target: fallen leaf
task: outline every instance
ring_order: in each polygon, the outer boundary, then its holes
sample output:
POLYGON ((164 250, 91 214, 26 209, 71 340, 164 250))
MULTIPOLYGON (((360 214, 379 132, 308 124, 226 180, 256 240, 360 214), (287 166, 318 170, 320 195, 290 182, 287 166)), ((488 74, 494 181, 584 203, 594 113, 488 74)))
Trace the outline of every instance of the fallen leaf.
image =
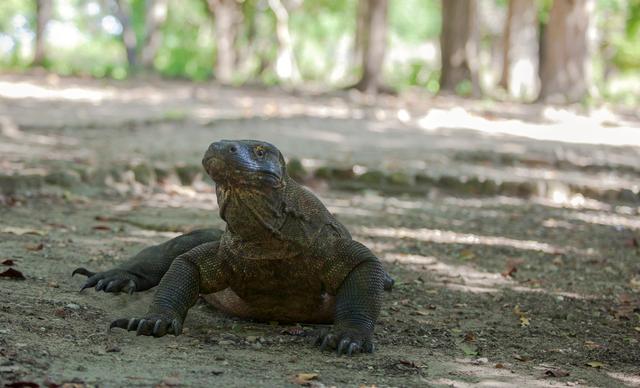
POLYGON ((5 259, 7 260, 2 261, 2 265, 11 266, 12 266, 16 263, 14 261, 10 259, 5 259))
POLYGON ((10 268, 5 271, 1 273, 0 272, 0 277, 4 277, 17 280, 24 280, 26 279, 22 273, 12 268, 10 268))
POLYGON ((293 376, 292 381, 294 384, 303 385, 309 385, 313 380, 317 380, 320 374, 316 373, 300 373, 293 376))
POLYGON ((400 364, 411 367, 412 368, 418 368, 420 367, 416 365, 415 362, 407 360, 399 360, 400 364))
POLYGON ((37 235, 41 236, 45 235, 45 232, 39 230, 26 228, 14 227, 5 227, 1 229, 0 228, 0 232, 13 234, 18 235, 24 235, 26 234, 37 235))
POLYGON ((604 364, 602 362, 596 361, 589 361, 591 362, 587 362, 586 365, 593 368, 600 368, 604 367, 604 364))
POLYGON ((98 215, 93 218, 97 221, 104 222, 114 221, 113 220, 112 218, 107 216, 98 215))
POLYGON ((556 378, 569 376, 570 374, 569 372, 558 368, 550 368, 544 371, 545 376, 550 377, 556 377, 556 378))
POLYGON ((500 363, 496 363, 494 367, 497 369, 501 369, 505 368, 504 364, 500 363))
POLYGON ((463 351, 466 356, 476 356, 479 354, 476 347, 464 342, 458 343, 458 347, 463 351))
POLYGON ((305 336, 306 334, 303 328, 299 326, 292 326, 294 327, 289 327, 282 330, 279 332, 282 334, 294 336, 305 336))
POLYGON ((113 230, 108 226, 104 225, 96 225, 95 227, 94 225, 92 229, 96 230, 105 231, 109 231, 113 230))
POLYGON ((30 251, 39 251, 43 249, 44 248, 44 244, 41 242, 42 243, 34 244, 28 244, 24 246, 25 248, 26 249, 30 251))
POLYGON ((514 314, 519 317, 520 325, 522 327, 528 327, 530 324, 530 320, 526 313, 521 310, 519 305, 516 305, 513 310, 514 314))
POLYGON ((504 277, 514 277, 514 274, 518 271, 517 266, 518 266, 524 262, 521 260, 508 260, 506 264, 505 270, 500 274, 504 277))
POLYGON ((477 338, 476 334, 472 332, 468 332, 465 334, 464 341, 467 342, 475 342, 477 338))
POLYGON ((595 342, 587 340, 587 341, 584 342, 584 346, 588 348, 589 349, 593 350, 594 349, 598 349, 602 347, 603 346, 595 342))

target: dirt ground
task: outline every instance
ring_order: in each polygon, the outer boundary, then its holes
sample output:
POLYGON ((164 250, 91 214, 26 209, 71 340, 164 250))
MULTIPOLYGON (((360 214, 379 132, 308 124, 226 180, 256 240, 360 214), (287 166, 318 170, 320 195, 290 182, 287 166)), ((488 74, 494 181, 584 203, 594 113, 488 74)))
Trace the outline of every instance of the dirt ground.
POLYGON ((544 128, 562 123, 548 106, 481 103, 465 100, 384 97, 375 104, 359 96, 302 94, 161 81, 117 83, 38 76, 0 76, 0 273, 12 268, 26 279, 0 278, 0 381, 3 386, 36 386, 19 384, 116 387, 144 386, 348 386, 521 387, 574 386, 603 387, 640 386, 640 198, 638 194, 640 143, 630 134, 640 131, 640 119, 632 112, 615 112, 602 119, 578 110, 561 113, 606 132, 605 140, 545 138, 544 128), (228 317, 200 301, 189 313, 182 336, 154 339, 106 329, 111 319, 144 313, 154 291, 116 296, 90 290, 79 293, 83 278, 69 276, 78 265, 98 271, 111 268, 145 247, 198 227, 222 226, 212 186, 196 167, 208 143, 221 138, 258 138, 271 141, 310 170, 325 166, 353 166, 355 172, 378 169, 395 177, 409 177, 406 190, 374 188, 344 191, 331 181, 309 176, 305 180, 357 239, 375 251, 397 282, 393 291, 386 295, 375 335, 377 352, 348 358, 320 352, 312 345, 318 325, 289 326, 251 322, 228 317), (455 185, 415 186, 419 175, 464 177, 463 181, 528 182, 536 191, 476 195, 455 185), (431 128, 429 116, 460 109, 473 120, 459 128, 431 128), (486 133, 485 122, 542 130, 538 136, 486 133))

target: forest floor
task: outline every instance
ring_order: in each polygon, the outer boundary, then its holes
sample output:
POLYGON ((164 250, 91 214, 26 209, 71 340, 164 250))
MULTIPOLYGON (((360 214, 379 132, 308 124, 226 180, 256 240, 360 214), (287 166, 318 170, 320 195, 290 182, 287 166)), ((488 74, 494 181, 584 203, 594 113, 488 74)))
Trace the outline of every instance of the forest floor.
POLYGON ((302 93, 152 80, 115 82, 28 75, 0 75, 0 263, 0 374, 0 385, 31 381, 39 386, 108 387, 153 386, 341 386, 530 387, 565 386, 611 387, 640 385, 640 118, 637 111, 571 109, 420 96, 382 97, 374 103, 359 95, 302 93), (78 292, 84 279, 69 276, 78 265, 99 271, 113 267, 143 248, 197 227, 222 226, 212 186, 202 175, 198 164, 208 143, 223 138, 256 138, 272 142, 307 170, 297 173, 359 240, 372 249, 397 281, 394 290, 385 297, 375 336, 377 352, 348 358, 320 352, 312 345, 317 325, 288 326, 245 321, 228 317, 200 301, 189 313, 182 336, 154 339, 105 329, 112 319, 144 312, 154 291, 123 296, 91 291, 78 292))

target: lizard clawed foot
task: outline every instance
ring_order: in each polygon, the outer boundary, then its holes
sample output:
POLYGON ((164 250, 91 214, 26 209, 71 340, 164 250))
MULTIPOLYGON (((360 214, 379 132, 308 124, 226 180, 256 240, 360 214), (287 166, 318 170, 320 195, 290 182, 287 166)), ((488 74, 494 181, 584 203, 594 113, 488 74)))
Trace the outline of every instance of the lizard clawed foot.
POLYGON ((371 338, 371 334, 366 333, 362 330, 354 329, 343 329, 335 328, 332 331, 324 330, 318 336, 315 344, 320 346, 320 350, 322 351, 326 349, 335 349, 338 355, 344 354, 350 356, 362 352, 370 353, 374 351, 374 346, 371 338))
POLYGON ((157 337, 161 337, 167 334, 180 335, 182 331, 183 320, 182 319, 171 314, 151 314, 143 318, 123 318, 112 321, 109 327, 109 331, 113 328, 121 328, 130 331, 135 331, 137 335, 141 335, 157 337))
POLYGON ((95 273, 86 269, 86 268, 81 267, 76 269, 72 273, 72 277, 76 274, 80 274, 88 277, 87 281, 83 285, 80 290, 81 291, 87 288, 95 287, 96 291, 101 291, 114 293, 121 292, 127 292, 131 294, 136 291, 141 291, 138 284, 139 280, 137 276, 121 269, 113 269, 108 271, 95 273))

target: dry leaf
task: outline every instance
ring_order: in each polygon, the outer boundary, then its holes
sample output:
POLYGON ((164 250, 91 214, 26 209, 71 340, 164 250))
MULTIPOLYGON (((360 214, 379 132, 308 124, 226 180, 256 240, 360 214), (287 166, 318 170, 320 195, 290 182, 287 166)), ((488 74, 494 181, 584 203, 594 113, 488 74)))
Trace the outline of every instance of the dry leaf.
POLYGON ((475 342, 477 338, 476 334, 472 332, 468 332, 465 334, 464 341, 467 342, 475 342))
POLYGON ((514 277, 514 275, 517 271, 517 266, 523 263, 523 261, 521 260, 508 260, 506 264, 505 270, 500 274, 504 277, 514 277))
POLYGON ((35 244, 28 244, 24 246, 25 248, 26 249, 30 251, 39 251, 43 249, 44 245, 42 242, 41 243, 35 244))
POLYGON ((496 363, 494 367, 497 369, 501 369, 505 368, 505 365, 501 363, 496 363))
POLYGON ((299 326, 292 326, 294 327, 289 327, 282 330, 281 331, 280 333, 283 334, 294 336, 305 336, 305 332, 303 328, 299 326))
POLYGON ((555 378, 569 376, 570 374, 569 372, 561 369, 553 368, 548 368, 550 369, 545 370, 544 374, 548 377, 557 377, 555 378))
POLYGON ((602 362, 596 361, 590 361, 592 362, 587 362, 586 365, 591 367, 594 368, 600 368, 604 367, 604 364, 602 362))
POLYGON ((111 231, 111 228, 109 226, 103 225, 96 225, 95 227, 94 225, 92 229, 96 230, 105 231, 111 231))
POLYGON ((530 324, 530 320, 526 313, 521 310, 519 305, 516 305, 513 310, 514 314, 519 317, 520 325, 522 327, 528 327, 530 324))
POLYGON ((36 235, 42 236, 45 235, 45 232, 38 230, 26 228, 14 227, 5 227, 1 229, 0 228, 0 232, 7 233, 9 233, 17 235, 23 235, 27 234, 36 235))
POLYGON ((0 277, 4 277, 17 280, 24 280, 26 279, 22 273, 12 268, 10 268, 5 271, 1 273, 0 272, 0 277))
POLYGON ((597 349, 602 347, 603 346, 599 344, 588 340, 584 342, 585 347, 586 347, 589 349, 594 350, 592 349, 597 349))
POLYGON ((300 373, 293 376, 292 381, 294 384, 303 385, 309 385, 313 380, 317 380, 320 374, 316 373, 300 373))
POLYGON ((530 324, 529 318, 523 315, 524 316, 520 316, 520 326, 523 327, 528 327, 530 324))

